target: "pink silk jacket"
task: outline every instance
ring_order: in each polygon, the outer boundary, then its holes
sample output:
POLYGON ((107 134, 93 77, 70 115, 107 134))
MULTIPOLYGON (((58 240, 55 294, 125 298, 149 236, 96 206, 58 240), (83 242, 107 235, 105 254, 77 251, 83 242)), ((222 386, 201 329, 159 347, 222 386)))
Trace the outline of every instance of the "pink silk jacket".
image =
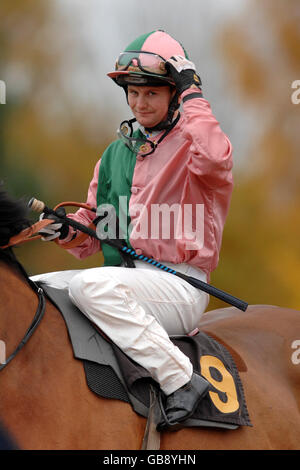
MULTIPOLYGON (((136 160, 132 176, 131 193, 128 205, 131 222, 129 242, 136 252, 166 263, 187 263, 203 270, 209 276, 218 264, 224 226, 229 207, 233 187, 232 168, 232 147, 228 138, 222 131, 217 120, 212 113, 209 103, 193 90, 186 90, 182 95, 182 112, 178 123, 158 146, 153 154, 143 158, 134 156, 136 160), (158 220, 165 220, 159 225, 158 220)), ((82 245, 70 250, 73 255, 81 259, 95 253, 101 249, 100 242, 89 237, 82 245)), ((97 208, 97 193, 101 158, 96 164, 93 177, 89 186, 86 203, 97 208)), ((85 209, 80 209, 69 217, 87 225, 93 221, 93 214, 85 209)), ((71 231, 69 235, 62 243, 69 240, 73 236, 71 231)))

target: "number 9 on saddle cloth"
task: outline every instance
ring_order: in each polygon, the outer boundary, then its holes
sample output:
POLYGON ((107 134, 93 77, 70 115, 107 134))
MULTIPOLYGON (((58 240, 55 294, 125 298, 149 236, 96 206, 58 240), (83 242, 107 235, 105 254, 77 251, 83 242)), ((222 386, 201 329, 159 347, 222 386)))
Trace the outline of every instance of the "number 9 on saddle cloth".
MULTIPOLYGON (((87 384, 92 391, 101 397, 121 400, 131 404, 133 410, 142 416, 148 417, 150 402, 150 386, 157 392, 159 388, 147 371, 129 358, 94 325, 70 300, 67 289, 68 283, 67 275, 73 276, 77 272, 71 271, 63 274, 65 280, 59 279, 59 273, 52 274, 52 286, 44 281, 49 281, 49 277, 41 275, 32 277, 34 281, 40 284, 49 300, 58 308, 64 318, 69 335, 75 358, 83 361, 87 384), (55 275, 56 281, 60 288, 53 287, 55 275)), ((194 426, 217 427, 229 429, 235 429, 241 425, 252 426, 249 416, 239 373, 232 357, 227 349, 221 344, 203 332, 199 331, 194 336, 171 336, 170 338, 182 352, 188 356, 193 365, 195 371, 201 373, 208 381, 210 385, 209 392, 201 401, 193 416, 185 422, 185 427, 194 426)))

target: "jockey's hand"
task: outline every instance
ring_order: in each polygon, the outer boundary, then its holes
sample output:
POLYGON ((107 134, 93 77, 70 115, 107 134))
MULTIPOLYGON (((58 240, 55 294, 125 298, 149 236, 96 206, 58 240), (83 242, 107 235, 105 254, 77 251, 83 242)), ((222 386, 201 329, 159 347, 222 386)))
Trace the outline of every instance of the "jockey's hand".
POLYGON ((197 75, 196 70, 194 63, 182 56, 177 55, 171 57, 166 63, 166 67, 171 75, 175 83, 177 91, 179 95, 184 91, 189 88, 196 88, 201 89, 201 78, 197 75))
MULTIPOLYGON (((46 241, 51 241, 57 238, 61 240, 67 237, 69 230, 69 226, 59 221, 59 219, 54 215, 50 214, 42 213, 39 218, 40 220, 47 219, 53 220, 53 223, 48 225, 48 226, 43 228, 39 233, 42 237, 41 236, 41 240, 46 241)), ((63 218, 66 214, 65 209, 61 207, 55 211, 63 218)))

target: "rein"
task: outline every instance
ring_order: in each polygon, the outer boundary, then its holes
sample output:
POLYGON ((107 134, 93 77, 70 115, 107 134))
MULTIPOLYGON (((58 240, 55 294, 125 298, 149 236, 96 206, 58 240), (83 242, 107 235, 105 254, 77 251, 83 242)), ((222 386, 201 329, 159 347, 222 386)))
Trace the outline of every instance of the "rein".
MULTIPOLYGON (((54 221, 50 219, 42 219, 29 227, 23 230, 18 234, 10 238, 9 242, 4 246, 0 246, 0 249, 4 250, 4 249, 35 240, 43 238, 41 237, 43 236, 38 234, 41 230, 52 223, 54 221)), ((59 207, 73 206, 87 209, 95 212, 95 209, 88 205, 84 203, 80 203, 68 201, 59 204, 52 210, 48 209, 49 212, 54 213, 59 207)), ((72 248, 82 243, 91 233, 82 233, 76 237, 77 238, 65 244, 62 246, 66 249, 72 248)), ((30 201, 30 206, 34 211, 43 212, 46 206, 42 202, 35 199, 30 201)), ((91 230, 96 228, 94 224, 91 224, 86 228, 91 230)), ((59 241, 53 240, 57 243, 59 241)))
MULTIPOLYGON (((38 306, 33 319, 23 338, 17 347, 14 351, 3 364, 0 364, 0 371, 4 369, 15 357, 17 354, 25 345, 31 337, 43 318, 45 311, 46 304, 45 297, 44 293, 42 288, 38 286, 35 282, 30 279, 27 274, 23 267, 14 257, 13 262, 16 263, 19 269, 32 289, 36 294, 38 298, 38 306)), ((12 261, 12 258, 3 252, 7 258, 8 262, 12 261)))
POLYGON ((23 243, 41 238, 41 235, 34 235, 37 233, 43 228, 52 223, 54 221, 47 219, 45 219, 38 222, 23 230, 18 234, 10 238, 8 243, 4 246, 0 246, 0 249, 3 250, 23 243))

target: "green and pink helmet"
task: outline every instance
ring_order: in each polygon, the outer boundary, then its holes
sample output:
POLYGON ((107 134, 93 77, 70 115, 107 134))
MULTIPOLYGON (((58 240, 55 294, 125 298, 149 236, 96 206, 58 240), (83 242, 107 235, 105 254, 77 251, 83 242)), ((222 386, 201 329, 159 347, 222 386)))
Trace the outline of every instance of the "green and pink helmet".
POLYGON ((188 58, 186 51, 180 43, 163 30, 156 30, 140 36, 128 45, 124 51, 119 56, 116 62, 114 71, 107 74, 114 80, 117 84, 123 88, 130 84, 135 85, 151 85, 149 86, 175 85, 165 66, 165 62, 175 55, 180 55, 188 58))
MULTIPOLYGON (((163 30, 156 30, 149 33, 141 35, 127 46, 124 52, 121 53, 116 61, 115 70, 107 74, 111 78, 115 81, 115 83, 123 88, 127 98, 128 85, 151 86, 165 86, 167 85, 176 89, 175 84, 166 66, 166 62, 174 55, 180 55, 188 58, 186 51, 180 43, 163 30)), ((159 124, 152 130, 171 129, 174 124, 173 120, 175 111, 179 108, 179 96, 176 92, 170 103, 168 113, 167 119, 159 124)))

